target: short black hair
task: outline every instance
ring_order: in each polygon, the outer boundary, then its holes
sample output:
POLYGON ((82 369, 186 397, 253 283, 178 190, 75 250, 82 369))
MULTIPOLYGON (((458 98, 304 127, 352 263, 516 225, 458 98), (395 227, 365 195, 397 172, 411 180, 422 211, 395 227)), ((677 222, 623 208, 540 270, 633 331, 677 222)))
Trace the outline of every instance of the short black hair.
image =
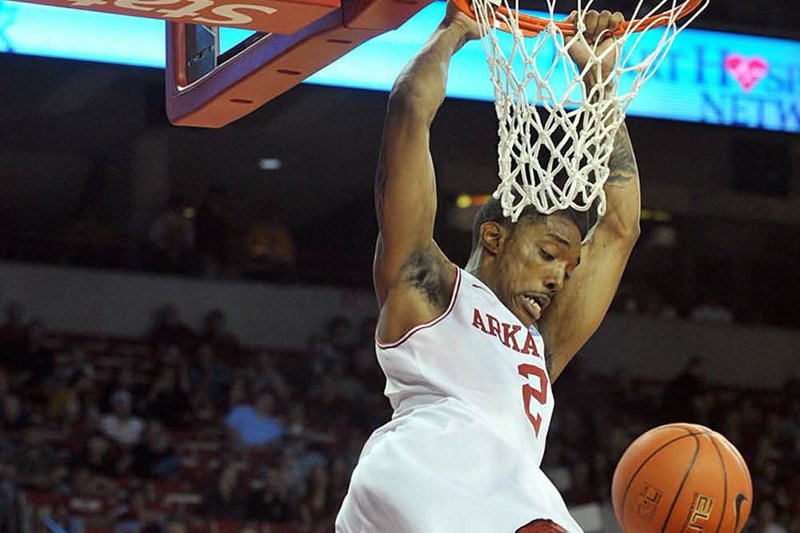
MULTIPOLYGON (((548 216, 563 216, 575 224, 581 236, 581 240, 584 241, 597 220, 595 204, 586 213, 572 208, 557 211, 550 215, 541 214, 534 205, 528 205, 523 209, 516 223, 525 222, 540 222, 548 216)), ((504 215, 501 201, 492 196, 484 205, 480 207, 474 218, 473 227, 471 256, 480 246, 480 233, 482 225, 488 222, 496 222, 513 232, 515 225, 510 217, 504 215)))

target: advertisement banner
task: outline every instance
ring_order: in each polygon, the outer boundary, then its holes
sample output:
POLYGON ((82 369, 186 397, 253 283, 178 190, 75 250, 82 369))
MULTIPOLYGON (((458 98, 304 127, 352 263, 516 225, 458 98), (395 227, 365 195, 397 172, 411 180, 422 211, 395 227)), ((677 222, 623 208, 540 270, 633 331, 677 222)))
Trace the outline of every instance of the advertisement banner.
MULTIPOLYGON (((800 132, 800 41, 696 29, 688 29, 678 37, 669 55, 653 78, 646 84, 632 104, 628 114, 634 116, 789 132, 800 132)), ((0 0, 0 52, 157 67, 164 66, 164 26, 162 21, 0 0)), ((388 91, 401 68, 416 52, 441 19, 445 3, 434 2, 399 29, 379 36, 309 78, 307 83, 388 91)), ((495 99, 489 79, 483 45, 472 41, 454 57, 448 84, 448 96, 488 101, 495 99)), ((249 34, 247 30, 224 30, 223 47, 229 47, 249 34)), ((647 41, 659 38, 656 33, 645 37, 636 53, 645 54, 652 50, 647 41)))

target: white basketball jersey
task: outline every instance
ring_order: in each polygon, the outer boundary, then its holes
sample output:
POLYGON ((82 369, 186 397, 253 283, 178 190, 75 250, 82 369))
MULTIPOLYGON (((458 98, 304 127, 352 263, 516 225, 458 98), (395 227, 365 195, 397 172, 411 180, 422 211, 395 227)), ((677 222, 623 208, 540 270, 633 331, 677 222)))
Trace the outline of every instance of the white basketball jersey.
POLYGON ((483 282, 458 268, 453 293, 447 310, 437 319, 417 327, 392 344, 377 343, 377 358, 387 378, 385 393, 394 409, 392 421, 375 431, 365 445, 335 526, 338 533, 388 532, 393 533, 512 533, 516 531, 560 531, 527 524, 551 520, 570 533, 581 532, 554 486, 540 470, 554 404, 545 364, 543 339, 534 328, 527 330, 483 282))

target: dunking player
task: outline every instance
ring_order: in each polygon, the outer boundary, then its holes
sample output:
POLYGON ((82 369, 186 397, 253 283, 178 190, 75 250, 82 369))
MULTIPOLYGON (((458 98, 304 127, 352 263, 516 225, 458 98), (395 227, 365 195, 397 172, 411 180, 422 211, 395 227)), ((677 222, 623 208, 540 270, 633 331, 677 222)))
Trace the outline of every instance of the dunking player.
MULTIPOLYGON (((376 335, 378 359, 387 378, 386 393, 395 411, 391 421, 374 432, 364 448, 336 523, 338 533, 442 533, 581 532, 554 486, 539 469, 554 404, 550 385, 599 326, 609 306, 639 232, 639 183, 634 156, 625 125, 616 134, 606 191, 607 211, 587 243, 580 245, 587 230, 576 214, 565 211, 545 217, 531 210, 512 225, 495 200, 481 208, 474 223, 472 255, 464 271, 447 259, 432 238, 436 206, 435 175, 429 148, 429 128, 444 98, 449 59, 465 42, 478 36, 476 23, 449 5, 446 17, 419 54, 404 68, 391 93, 376 184, 376 206, 380 230, 374 264, 374 284, 381 310, 376 335)), ((612 46, 610 33, 622 20, 621 14, 588 12, 584 40, 574 46, 571 55, 580 68, 586 64, 589 45, 612 46)), ((609 55, 600 75, 607 75, 615 59, 609 55)), ((590 74, 583 83, 595 83, 590 74)))

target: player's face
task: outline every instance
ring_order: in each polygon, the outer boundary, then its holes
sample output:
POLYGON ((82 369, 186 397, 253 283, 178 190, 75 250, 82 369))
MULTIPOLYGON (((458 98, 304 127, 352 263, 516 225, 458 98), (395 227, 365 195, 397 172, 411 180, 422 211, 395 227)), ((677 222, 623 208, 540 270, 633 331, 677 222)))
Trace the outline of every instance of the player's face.
POLYGON ((561 290, 580 261, 581 237, 577 226, 565 216, 552 215, 535 221, 523 222, 516 226, 510 236, 504 243, 497 262, 498 297, 517 317, 526 326, 535 325, 542 317, 554 296, 561 290))

